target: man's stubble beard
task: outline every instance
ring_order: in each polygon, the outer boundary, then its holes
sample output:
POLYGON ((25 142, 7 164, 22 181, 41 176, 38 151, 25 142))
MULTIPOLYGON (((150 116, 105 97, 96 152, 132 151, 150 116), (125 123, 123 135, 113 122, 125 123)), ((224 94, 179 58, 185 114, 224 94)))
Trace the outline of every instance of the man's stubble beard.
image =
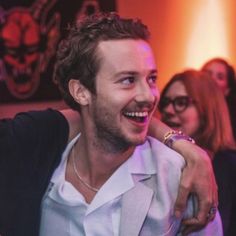
POLYGON ((123 133, 122 135, 121 129, 115 125, 114 119, 110 114, 105 112, 100 109, 98 114, 98 112, 94 110, 93 116, 95 128, 94 132, 95 138, 96 141, 97 139, 97 145, 105 151, 111 153, 115 153, 127 151, 128 149, 144 143, 145 141, 139 143, 135 143, 127 138, 123 133), (103 114, 101 119, 101 117, 99 114, 103 114))

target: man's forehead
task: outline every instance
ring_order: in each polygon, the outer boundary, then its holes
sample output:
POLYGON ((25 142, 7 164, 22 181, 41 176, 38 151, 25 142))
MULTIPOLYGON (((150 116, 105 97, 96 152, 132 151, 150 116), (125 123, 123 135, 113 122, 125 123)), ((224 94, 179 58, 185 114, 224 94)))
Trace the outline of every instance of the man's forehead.
POLYGON ((152 50, 148 42, 145 41, 140 39, 119 39, 117 40, 113 40, 101 41, 98 45, 97 49, 98 56, 102 59, 106 59, 110 61, 113 60, 111 61, 121 58, 129 60, 133 60, 137 59, 138 60, 147 58, 148 59, 152 61, 154 61, 153 51, 152 50))
POLYGON ((120 47, 127 45, 127 46, 130 45, 138 46, 142 47, 147 50, 150 50, 150 46, 148 42, 142 39, 124 38, 126 39, 119 39, 103 40, 98 43, 98 48, 102 49, 109 48, 113 48, 115 47, 113 46, 120 47))
POLYGON ((116 40, 104 41, 100 43, 98 53, 97 55, 100 61, 99 70, 99 75, 117 78, 123 75, 131 74, 135 75, 139 75, 143 74, 145 76, 152 73, 156 73, 157 70, 155 60, 151 49, 149 45, 146 41, 140 40, 128 39, 130 40, 126 40, 116 40))

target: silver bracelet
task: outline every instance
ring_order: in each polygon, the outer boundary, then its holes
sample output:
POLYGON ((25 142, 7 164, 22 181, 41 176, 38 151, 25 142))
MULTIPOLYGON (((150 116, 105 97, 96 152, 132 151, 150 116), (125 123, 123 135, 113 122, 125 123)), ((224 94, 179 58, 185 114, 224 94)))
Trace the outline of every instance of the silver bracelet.
POLYGON ((168 131, 164 136, 163 143, 167 146, 172 149, 173 143, 178 140, 185 140, 190 142, 194 144, 195 143, 194 139, 193 139, 190 137, 186 135, 181 131, 175 131, 171 130, 173 131, 168 131))

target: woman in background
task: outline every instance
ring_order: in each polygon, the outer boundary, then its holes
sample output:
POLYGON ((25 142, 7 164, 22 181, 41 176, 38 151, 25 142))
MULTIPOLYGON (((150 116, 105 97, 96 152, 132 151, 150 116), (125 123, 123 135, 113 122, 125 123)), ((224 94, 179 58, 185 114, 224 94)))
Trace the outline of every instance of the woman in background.
POLYGON ((226 99, 226 101, 228 106, 231 122, 231 124, 233 131, 234 138, 236 139, 236 85, 235 72, 233 67, 225 60, 221 58, 213 58, 205 63, 202 68, 202 71, 204 71, 208 72, 210 76, 214 79, 222 91, 226 99))
POLYGON ((171 127, 181 131, 195 139, 196 143, 208 151, 212 159, 215 174, 219 192, 219 210, 222 219, 224 234, 226 236, 231 236, 236 235, 236 186, 235 182, 236 178, 236 149, 233 137, 228 110, 223 94, 215 82, 207 73, 193 70, 188 70, 181 73, 174 75, 163 90, 159 104, 159 108, 163 121, 171 127))

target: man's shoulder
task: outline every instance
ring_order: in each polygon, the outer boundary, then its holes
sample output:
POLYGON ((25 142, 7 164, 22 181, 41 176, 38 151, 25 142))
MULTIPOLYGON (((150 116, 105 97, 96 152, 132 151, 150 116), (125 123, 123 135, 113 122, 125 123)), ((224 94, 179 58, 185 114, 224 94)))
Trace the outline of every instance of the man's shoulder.
POLYGON ((182 169, 185 165, 185 161, 183 157, 178 153, 168 147, 161 142, 154 138, 148 136, 146 142, 138 147, 138 151, 143 157, 147 156, 151 157, 153 163, 158 169, 167 167, 174 170, 182 170, 182 169))
POLYGON ((162 161, 164 160, 173 163, 179 163, 180 165, 184 165, 185 163, 184 159, 180 154, 173 150, 168 147, 164 144, 158 140, 154 138, 148 136, 146 143, 148 144, 146 144, 150 149, 154 158, 158 160, 156 161, 162 161))

